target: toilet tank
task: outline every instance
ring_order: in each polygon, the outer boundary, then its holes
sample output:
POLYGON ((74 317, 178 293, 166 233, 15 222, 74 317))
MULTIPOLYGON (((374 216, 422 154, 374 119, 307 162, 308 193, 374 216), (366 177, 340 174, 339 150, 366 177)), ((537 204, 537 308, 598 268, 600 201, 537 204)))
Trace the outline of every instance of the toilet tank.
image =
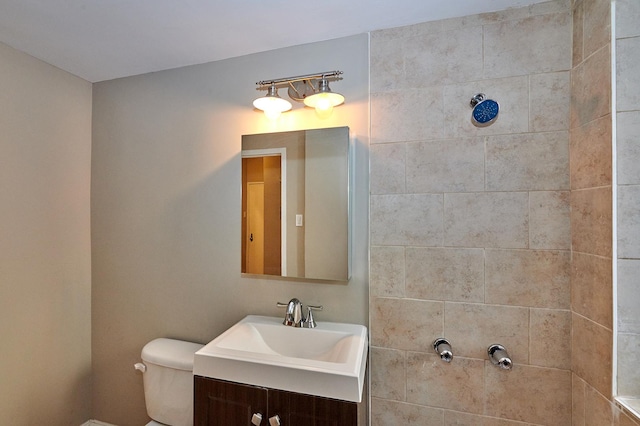
POLYGON ((193 369, 194 355, 203 345, 195 343, 165 338, 158 338, 146 344, 142 350, 141 356, 146 368, 143 377, 145 400, 148 415, 155 421, 173 426, 193 426, 193 369))

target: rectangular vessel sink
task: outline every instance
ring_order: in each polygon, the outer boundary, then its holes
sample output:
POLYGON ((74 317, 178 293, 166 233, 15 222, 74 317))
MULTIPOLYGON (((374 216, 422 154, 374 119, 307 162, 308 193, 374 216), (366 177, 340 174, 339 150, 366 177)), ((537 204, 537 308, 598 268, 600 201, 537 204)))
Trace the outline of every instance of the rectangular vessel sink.
POLYGON ((355 402, 361 402, 368 348, 367 327, 355 324, 321 322, 313 329, 290 327, 282 324, 282 318, 250 315, 234 325, 197 352, 194 359, 194 374, 224 380, 355 402))

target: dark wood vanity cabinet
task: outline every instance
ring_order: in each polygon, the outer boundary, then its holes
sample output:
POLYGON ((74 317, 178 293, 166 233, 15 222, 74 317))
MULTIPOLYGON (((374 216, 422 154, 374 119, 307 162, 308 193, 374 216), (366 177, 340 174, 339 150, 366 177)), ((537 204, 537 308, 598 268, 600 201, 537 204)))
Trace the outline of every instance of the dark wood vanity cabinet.
POLYGON ((194 426, 253 426, 252 419, 254 414, 259 413, 263 416, 260 425, 270 426, 269 418, 278 415, 282 426, 358 426, 360 416, 362 425, 364 421, 361 408, 357 403, 301 394, 255 386, 223 381, 199 376, 195 376, 194 383, 194 426))
POLYGON ((262 424, 268 424, 267 410, 268 398, 268 388, 226 382, 213 379, 195 376, 194 381, 194 426, 219 426, 252 425, 252 418, 254 413, 262 413, 263 420, 262 424))

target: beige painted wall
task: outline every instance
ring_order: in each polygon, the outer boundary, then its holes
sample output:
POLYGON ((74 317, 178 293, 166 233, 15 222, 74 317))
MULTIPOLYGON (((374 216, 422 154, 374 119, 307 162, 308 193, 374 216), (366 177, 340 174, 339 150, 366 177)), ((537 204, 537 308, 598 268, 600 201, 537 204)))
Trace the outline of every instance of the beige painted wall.
POLYGON ((124 426, 143 424, 146 418, 141 377, 133 368, 145 343, 157 337, 173 337, 205 343, 249 313, 282 316, 275 303, 295 296, 307 304, 322 304, 326 308, 315 319, 367 323, 368 225, 368 36, 362 35, 168 71, 94 84, 92 180, 92 241, 93 291, 92 295, 93 411, 94 418, 124 426), (241 134, 339 126, 350 126, 356 147, 353 274, 349 284, 317 284, 292 280, 244 278, 240 276, 241 134), (344 71, 344 80, 332 84, 332 89, 343 93, 348 100, 326 120, 317 119, 315 112, 297 105, 294 111, 283 115, 275 125, 250 107, 257 94, 255 81, 335 69, 344 71))
POLYGON ((39 424, 78 425, 87 420, 90 414, 91 335, 90 304, 91 287, 89 194, 91 130, 91 84, 0 43, 0 224, 0 404, 0 423, 9 425, 34 425, 39 424))

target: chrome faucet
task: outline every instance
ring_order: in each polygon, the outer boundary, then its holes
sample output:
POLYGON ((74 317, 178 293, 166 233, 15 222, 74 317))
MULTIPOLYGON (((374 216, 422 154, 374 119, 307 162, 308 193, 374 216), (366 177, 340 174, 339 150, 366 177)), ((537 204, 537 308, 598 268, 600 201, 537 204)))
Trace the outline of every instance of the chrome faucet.
POLYGON ((293 298, 287 303, 276 302, 278 307, 286 307, 286 310, 284 319, 283 324, 289 326, 298 327, 302 327, 305 320, 302 314, 302 303, 297 298, 293 298))
POLYGON ((302 313, 302 304, 299 299, 293 298, 287 303, 277 302, 277 307, 285 307, 286 309, 285 315, 283 323, 284 325, 296 327, 315 328, 317 324, 314 319, 312 314, 312 310, 322 310, 323 306, 313 306, 311 305, 307 306, 308 312, 306 320, 302 313))

